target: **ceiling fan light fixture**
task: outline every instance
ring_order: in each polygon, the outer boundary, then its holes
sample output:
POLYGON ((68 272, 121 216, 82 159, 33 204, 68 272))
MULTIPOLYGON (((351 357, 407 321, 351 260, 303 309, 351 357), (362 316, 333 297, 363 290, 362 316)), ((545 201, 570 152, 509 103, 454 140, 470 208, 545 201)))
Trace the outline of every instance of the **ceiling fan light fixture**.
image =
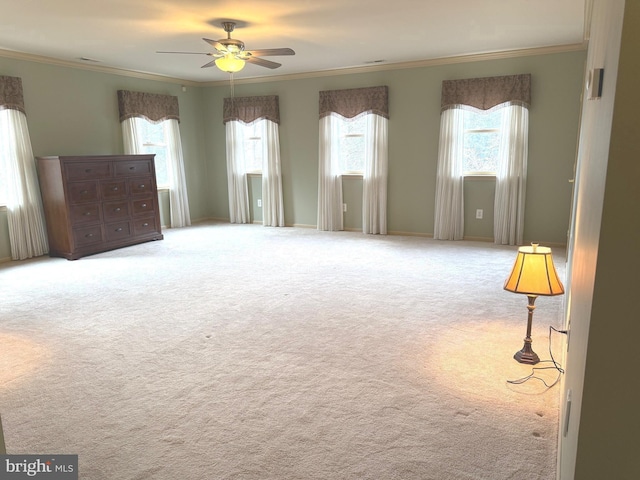
POLYGON ((228 54, 215 60, 216 66, 221 70, 228 73, 235 73, 241 71, 245 65, 245 61, 241 59, 237 58, 233 55, 228 54))

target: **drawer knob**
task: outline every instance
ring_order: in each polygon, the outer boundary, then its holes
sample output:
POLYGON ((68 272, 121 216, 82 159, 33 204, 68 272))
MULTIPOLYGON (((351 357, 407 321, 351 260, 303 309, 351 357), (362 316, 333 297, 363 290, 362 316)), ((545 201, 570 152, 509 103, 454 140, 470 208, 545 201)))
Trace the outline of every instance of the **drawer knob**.
POLYGON ((142 226, 145 227, 149 226, 149 223, 144 222, 142 226))
POLYGON ((118 207, 114 209, 114 212, 118 212, 122 210, 120 209, 122 208, 118 207))
POLYGON ((80 192, 83 196, 84 195, 88 193, 88 190, 84 190, 80 192))
POLYGON ((145 188, 145 185, 144 184, 140 184, 139 187, 140 188, 145 188))
POLYGON ((92 214, 92 212, 88 211, 83 214, 86 216, 91 216, 92 214))
POLYGON ((144 202, 141 206, 144 208, 148 207, 147 206, 146 202, 145 204, 144 202))
POLYGON ((88 238, 92 237, 95 235, 92 233, 88 233, 90 234, 86 234, 85 237, 88 238))
POLYGON ((114 186, 113 188, 112 186, 112 191, 118 191, 119 189, 119 187, 118 186, 114 186))
POLYGON ((133 169, 134 171, 136 167, 134 166, 130 166, 129 169, 133 171, 133 169))
POLYGON ((118 228, 114 231, 119 232, 123 230, 120 226, 120 228, 118 228))

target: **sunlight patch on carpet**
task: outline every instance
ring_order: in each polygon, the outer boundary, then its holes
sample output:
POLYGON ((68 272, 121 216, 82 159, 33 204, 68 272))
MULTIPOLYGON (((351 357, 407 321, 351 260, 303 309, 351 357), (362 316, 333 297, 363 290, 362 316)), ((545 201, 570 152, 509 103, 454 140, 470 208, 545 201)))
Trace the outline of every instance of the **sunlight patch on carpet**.
MULTIPOLYGON (((526 324, 511 325, 504 321, 491 321, 493 322, 464 324, 440 330, 434 337, 433 343, 425 347, 425 365, 431 365, 430 371, 425 370, 425 376, 434 379, 445 389, 456 396, 497 409, 521 409, 521 396, 528 396, 527 402, 539 403, 547 408, 557 403, 558 387, 548 388, 539 379, 532 379, 518 385, 508 383, 507 380, 517 380, 532 374, 532 368, 536 368, 535 375, 550 385, 557 379, 558 372, 552 364, 544 361, 550 359, 548 348, 548 339, 541 328, 533 334, 533 347, 543 361, 534 366, 521 364, 513 358, 514 353, 522 347, 526 324)), ((555 350, 559 351, 556 341, 552 338, 555 350)))
POLYGON ((20 383, 28 381, 37 370, 47 363, 50 357, 50 353, 46 347, 24 337, 16 335, 4 333, 0 333, 0 345, 2 345, 0 352, 0 389, 14 388, 20 383))

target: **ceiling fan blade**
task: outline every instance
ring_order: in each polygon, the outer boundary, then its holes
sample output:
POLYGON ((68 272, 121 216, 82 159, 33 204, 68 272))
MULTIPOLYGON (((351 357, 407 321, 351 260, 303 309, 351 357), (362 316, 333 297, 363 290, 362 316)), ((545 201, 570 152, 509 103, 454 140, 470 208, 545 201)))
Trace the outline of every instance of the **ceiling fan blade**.
POLYGON ((278 56, 291 55, 295 55, 295 51, 290 48, 276 48, 272 49, 268 49, 250 50, 245 52, 253 56, 257 57, 262 56, 278 56))
POLYGON ((257 57, 249 57, 245 59, 247 62, 268 68, 273 69, 280 67, 282 65, 279 63, 267 60, 257 57))
POLYGON ((206 68, 211 67, 215 65, 215 61, 217 60, 213 60, 209 62, 201 67, 202 68, 206 68))
POLYGON ((203 38, 204 41, 208 43, 212 46, 217 50, 222 52, 225 53, 227 52, 227 48, 222 44, 215 40, 207 39, 208 38, 203 38))
POLYGON ((212 55, 211 53, 199 52, 193 52, 173 51, 156 51, 156 53, 165 54, 186 54, 205 55, 212 55))

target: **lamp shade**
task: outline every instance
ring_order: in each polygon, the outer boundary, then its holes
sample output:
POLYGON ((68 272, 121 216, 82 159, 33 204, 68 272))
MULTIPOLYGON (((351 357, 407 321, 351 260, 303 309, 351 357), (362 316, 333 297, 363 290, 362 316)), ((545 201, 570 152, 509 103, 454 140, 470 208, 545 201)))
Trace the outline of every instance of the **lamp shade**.
POLYGON ((505 290, 517 293, 536 296, 540 295, 545 296, 550 296, 559 295, 564 293, 564 288, 558 276, 554 265, 550 248, 546 247, 541 247, 534 243, 532 246, 520 247, 511 273, 504 285, 505 290))
POLYGON ((243 69, 245 65, 245 61, 236 57, 232 54, 228 54, 224 56, 215 60, 215 65, 221 70, 230 73, 234 73, 238 72, 243 69))

